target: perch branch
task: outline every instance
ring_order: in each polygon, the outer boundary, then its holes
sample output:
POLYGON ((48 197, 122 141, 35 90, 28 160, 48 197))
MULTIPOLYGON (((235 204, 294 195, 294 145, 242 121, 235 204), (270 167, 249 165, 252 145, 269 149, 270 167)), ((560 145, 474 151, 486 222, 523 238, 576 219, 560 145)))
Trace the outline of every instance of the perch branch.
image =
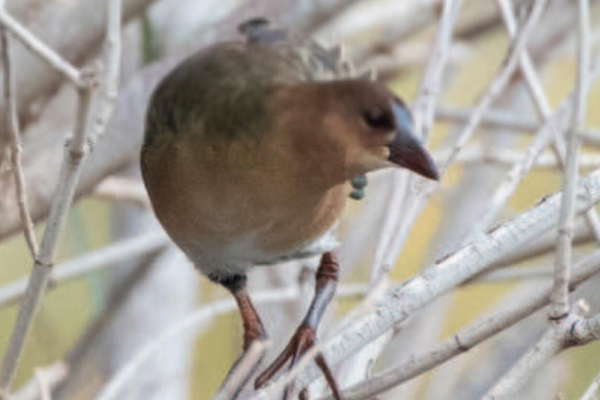
POLYGON ((223 382, 219 391, 211 400, 231 400, 236 399, 238 395, 260 364, 271 344, 269 341, 255 341, 247 351, 245 352, 240 360, 229 373, 225 381, 223 382))
MULTIPOLYGON (((146 361, 167 342, 179 335, 201 326, 209 320, 217 316, 236 310, 237 306, 233 299, 227 299, 204 306, 185 319, 166 330, 149 343, 145 344, 109 381, 95 398, 95 400, 107 400, 114 399, 123 389, 128 382, 133 379, 146 361)), ((298 286, 288 288, 264 291, 249 294, 255 305, 274 302, 280 303, 297 299, 300 293, 298 286)), ((367 289, 366 285, 342 285, 338 288, 336 298, 339 299, 349 297, 362 297, 367 289)))
POLYGON ((121 61, 121 29, 122 7, 121 0, 107 0, 113 3, 108 7, 107 22, 107 28, 105 42, 104 63, 105 73, 103 81, 104 88, 102 97, 99 104, 96 107, 97 111, 89 140, 92 148, 105 132, 108 121, 113 112, 118 93, 119 76, 121 61))
MULTIPOLYGON (((386 391, 442 364, 453 358, 462 354, 498 333, 510 327, 549 304, 549 297, 552 292, 552 285, 549 281, 545 288, 523 302, 519 302, 491 315, 482 317, 426 353, 413 355, 406 361, 400 364, 380 373, 368 380, 344 390, 342 394, 345 400, 358 400, 370 398, 386 391)), ((575 290, 578 286, 600 272, 600 249, 596 251, 577 263, 573 270, 573 275, 569 287, 571 291, 575 290)), ((550 278, 552 273, 550 268, 550 278)), ((328 396, 327 400, 331 400, 328 396)))
POLYGON ((11 381, 22 354, 22 351, 42 296, 48 282, 53 265, 53 257, 59 234, 64 224, 71 203, 81 164, 86 152, 87 120, 89 113, 92 87, 90 78, 90 85, 86 88, 78 88, 79 100, 77 118, 74 136, 67 147, 59 181, 56 188, 56 194, 51 209, 48 221, 26 290, 0 370, 0 389, 9 392, 11 381))
MULTIPOLYGON (((536 206, 500 226, 486 235, 480 237, 443 260, 427 268, 400 287, 388 291, 381 302, 374 306, 372 310, 359 318, 345 331, 325 342, 321 347, 325 357, 331 365, 341 361, 392 328, 396 328, 419 309, 457 285, 489 269, 490 265, 500 259, 505 254, 530 241, 556 226, 561 195, 559 192, 546 198, 536 206)), ((600 170, 596 170, 580 182, 576 204, 577 213, 584 212, 600 200, 600 170)), ((302 385, 306 386, 319 375, 316 368, 312 364, 299 373, 298 379, 302 385)), ((266 395, 262 390, 252 399, 264 399, 266 395)))

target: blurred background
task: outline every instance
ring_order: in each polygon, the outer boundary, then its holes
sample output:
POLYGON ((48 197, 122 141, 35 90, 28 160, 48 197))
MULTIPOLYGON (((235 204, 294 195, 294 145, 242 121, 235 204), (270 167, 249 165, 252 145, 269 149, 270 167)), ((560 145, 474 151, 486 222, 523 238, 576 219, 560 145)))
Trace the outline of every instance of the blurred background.
MULTIPOLYGON (((414 100, 434 40, 443 5, 442 0, 262 0, 123 0, 124 16, 122 68, 119 99, 109 129, 85 166, 77 201, 70 211, 67 228, 61 235, 55 265, 91 265, 90 270, 49 286, 13 387, 19 388, 35 376, 50 376, 47 367, 66 359, 71 367, 56 386, 53 399, 89 399, 146 344, 178 322, 216 302, 229 299, 229 294, 199 275, 181 253, 164 238, 151 213, 137 170, 140 129, 146 99, 157 79, 188 54, 215 41, 236 37, 236 24, 251 16, 267 15, 276 25, 305 32, 327 46, 343 44, 344 56, 358 72, 371 69, 407 102, 414 100), (115 252, 115 243, 124 245, 121 253, 115 252)), ((541 122, 520 73, 515 73, 472 139, 468 142, 413 225, 395 264, 390 266, 389 285, 400 283, 431 263, 457 249, 488 208, 491 196, 531 143, 541 122)), ((459 13, 428 145, 440 163, 479 99, 497 73, 511 43, 495 0, 465 0, 459 13)), ((241 350, 241 324, 234 308, 205 319, 167 341, 127 383, 118 399, 210 399, 241 350)), ((75 114, 75 91, 15 42, 16 75, 24 149, 23 160, 39 236, 44 228, 43 217, 55 182, 63 144, 75 114)), ((425 351, 483 314, 520 301, 551 280, 547 274, 531 274, 470 282, 429 305, 397 335, 393 335, 372 369, 376 371, 405 360, 414 352, 425 351)), ((384 399, 478 399, 539 337, 546 327, 546 311, 542 311, 479 346, 424 375, 380 396, 384 399)), ((359 303, 370 280, 390 191, 390 171, 371 174, 364 199, 350 204, 341 226, 341 286, 360 288, 337 297, 320 335, 332 334, 341 318, 359 303)), ((41 39, 78 66, 97 60, 102 48, 105 0, 7 0, 7 10, 41 39)), ((551 0, 527 46, 553 110, 573 91, 576 76, 577 0, 551 0)), ((515 399, 578 399, 600 370, 600 342, 565 352, 541 369, 515 399)), ((27 278, 32 262, 19 226, 7 156, 0 164, 0 291, 27 278)), ((561 188, 562 176, 551 150, 547 148, 493 223, 510 219, 561 188)), ((270 336, 276 339, 272 357, 288 339, 304 312, 307 302, 282 298, 258 304, 270 336)), ((313 261, 259 269, 249 277, 252 291, 299 286, 311 298, 313 261)), ((600 83, 590 88, 580 162, 581 175, 600 167, 600 83)), ((504 266, 536 270, 553 265, 555 232, 550 232, 505 259, 504 266)), ((3 302, 0 294, 0 355, 4 352, 18 309, 15 299, 3 302)), ((598 247, 598 242, 582 217, 576 220, 574 260, 598 247)), ((592 0, 592 61, 600 55, 600 3, 592 0)), ((600 309, 597 277, 584 285, 574 295, 586 299, 595 313, 600 309)), ((526 19, 530 0, 512 0, 519 24, 526 19)), ((351 362, 336 370, 343 386, 355 380, 351 362)))

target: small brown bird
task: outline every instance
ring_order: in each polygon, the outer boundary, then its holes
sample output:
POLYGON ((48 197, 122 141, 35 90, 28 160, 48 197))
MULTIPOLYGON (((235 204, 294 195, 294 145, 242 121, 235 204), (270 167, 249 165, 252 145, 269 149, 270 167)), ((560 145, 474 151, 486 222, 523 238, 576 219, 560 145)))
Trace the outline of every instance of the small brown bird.
MULTIPOLYGON (((265 19, 254 19, 239 25, 245 40, 219 43, 192 56, 167 75, 155 90, 148 109, 141 163, 143 178, 157 217, 171 238, 209 279, 227 288, 236 299, 243 323, 244 335, 243 347, 246 351, 253 341, 267 337, 263 325, 246 292, 246 274, 252 267, 321 254, 322 258, 316 273, 316 290, 309 311, 282 354, 257 378, 256 387, 263 386, 289 359, 293 365, 314 343, 318 324, 335 291, 339 267, 333 252, 337 244, 333 231, 351 191, 350 180, 368 172, 392 166, 404 167, 430 179, 438 179, 438 172, 431 158, 413 133, 411 115, 404 102, 382 85, 371 80, 349 77, 348 69, 336 50, 329 51, 312 41, 290 32, 271 28, 265 19)), ((336 397, 340 398, 338 388, 323 358, 320 354, 316 359, 336 397)))

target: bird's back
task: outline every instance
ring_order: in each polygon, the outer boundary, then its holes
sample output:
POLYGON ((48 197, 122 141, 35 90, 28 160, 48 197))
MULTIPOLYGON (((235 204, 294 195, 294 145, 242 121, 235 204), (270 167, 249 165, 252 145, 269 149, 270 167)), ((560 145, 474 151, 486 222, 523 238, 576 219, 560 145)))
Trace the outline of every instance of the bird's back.
POLYGON ((348 64, 342 60, 339 48, 327 50, 312 40, 286 31, 270 28, 264 20, 252 20, 241 25, 240 30, 248 36, 245 42, 235 41, 220 43, 197 53, 175 68, 159 85, 155 91, 148 111, 144 145, 150 144, 157 135, 188 133, 197 123, 202 123, 203 134, 209 137, 226 135, 230 138, 240 135, 259 135, 265 129, 264 110, 265 97, 270 87, 279 84, 294 84, 307 81, 321 81, 338 79, 347 76, 349 69, 348 64))

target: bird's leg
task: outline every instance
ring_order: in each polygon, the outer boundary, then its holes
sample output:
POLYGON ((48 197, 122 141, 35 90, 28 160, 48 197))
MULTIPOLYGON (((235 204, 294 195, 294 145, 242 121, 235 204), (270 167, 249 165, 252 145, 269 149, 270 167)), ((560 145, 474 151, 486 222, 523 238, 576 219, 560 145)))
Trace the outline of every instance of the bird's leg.
MULTIPOLYGON (((223 381, 223 385, 229 381, 231 375, 236 369, 246 354, 253 342, 257 340, 266 340, 267 336, 265 330, 258 314, 251 301, 247 291, 246 284, 247 279, 245 275, 217 276, 213 276, 209 275, 209 279, 220 284, 229 290, 233 295, 238 307, 242 320, 244 332, 243 337, 243 349, 244 353, 235 361, 223 381)), ((239 383, 238 391, 231 399, 236 399, 248 380, 239 383)), ((262 360, 262 356, 256 365, 257 367, 262 360)), ((252 371, 246 379, 250 378, 254 371, 252 371)))
POLYGON ((218 277, 209 276, 209 279, 220 284, 229 290, 233 295, 238 307, 241 317, 244 331, 243 338, 243 348, 244 352, 248 350, 250 346, 255 340, 266 339, 267 335, 264 328, 261 320, 249 297, 246 286, 246 275, 233 275, 231 276, 216 276, 218 277))
MULTIPOLYGON (((305 317, 288 344, 281 354, 274 361, 257 379, 255 383, 256 388, 260 388, 267 382, 290 360, 290 369, 297 363, 298 359, 312 347, 316 342, 316 331, 323 314, 334 294, 337 284, 339 265, 336 259, 332 253, 328 252, 323 254, 321 261, 316 273, 316 282, 315 293, 309 309, 305 317)), ((337 383, 334 378, 321 352, 320 353, 315 357, 315 361, 323 373, 331 389, 336 400, 341 400, 337 383)), ((289 390, 288 386, 284 395, 284 399, 288 398, 289 390)))
POLYGON ((248 350, 251 344, 256 340, 266 339, 267 337, 266 333, 261 320, 248 295, 247 291, 244 287, 244 289, 233 292, 232 293, 237 303, 240 314, 242 319, 244 332, 243 341, 243 348, 244 352, 248 350))

